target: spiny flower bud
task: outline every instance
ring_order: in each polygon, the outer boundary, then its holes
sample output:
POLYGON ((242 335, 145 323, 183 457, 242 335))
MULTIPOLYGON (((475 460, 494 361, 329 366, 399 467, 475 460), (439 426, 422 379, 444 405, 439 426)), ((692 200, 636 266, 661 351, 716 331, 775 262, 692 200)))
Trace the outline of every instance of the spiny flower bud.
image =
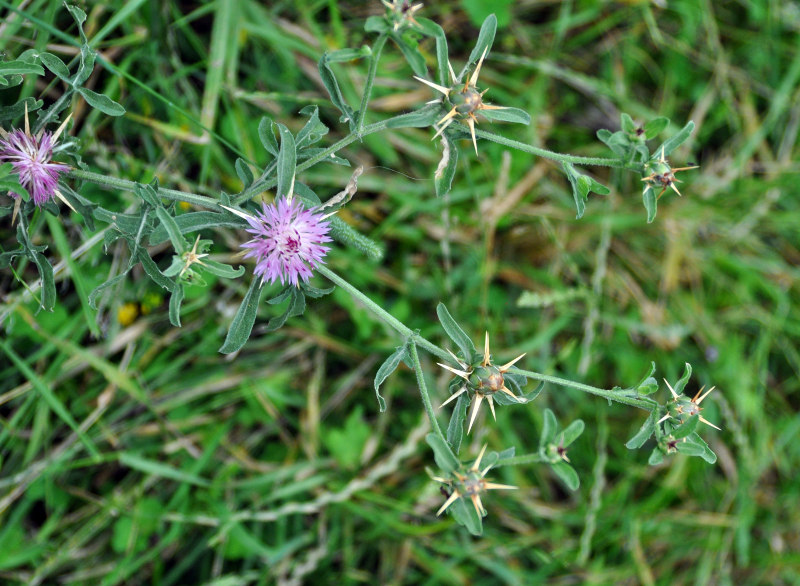
POLYGON ((484 478, 492 466, 487 466, 484 470, 480 470, 480 463, 486 449, 486 445, 484 445, 478 457, 470 468, 465 468, 463 464, 461 471, 453 471, 448 478, 436 477, 432 479, 447 485, 449 496, 445 502, 436 513, 438 517, 458 499, 464 497, 470 499, 477 513, 481 517, 487 514, 482 504, 480 495, 488 490, 497 489, 513 490, 518 487, 493 483, 484 478))
POLYGON ((460 369, 454 368, 446 364, 438 363, 442 367, 463 379, 465 383, 446 401, 441 405, 443 406, 451 402, 463 393, 467 392, 473 395, 472 404, 472 410, 468 427, 469 433, 477 415, 481 403, 485 398, 489 405, 492 415, 496 419, 494 407, 493 395, 498 392, 502 392, 517 401, 519 400, 505 385, 504 375, 510 367, 523 357, 524 353, 513 360, 501 366, 496 366, 491 363, 489 345, 489 335, 486 331, 484 354, 471 364, 465 363, 451 353, 451 355, 458 364, 460 369))
POLYGON ((674 191, 680 196, 681 194, 675 184, 681 181, 675 178, 675 173, 681 171, 697 168, 699 167, 696 165, 679 168, 671 168, 665 157, 665 151, 662 146, 661 158, 648 162, 645 166, 645 172, 650 174, 640 179, 652 187, 663 187, 656 198, 657 200, 661 197, 668 187, 674 191))
POLYGON ((692 399, 685 395, 678 395, 666 380, 664 380, 673 396, 673 400, 668 406, 668 413, 657 422, 660 423, 671 418, 677 419, 681 424, 693 416, 697 414, 700 421, 718 430, 722 429, 710 422, 699 414, 702 410, 700 403, 717 387, 712 387, 702 395, 704 388, 703 386, 692 399))
POLYGON ((478 153, 475 131, 477 120, 474 113, 484 110, 501 110, 506 108, 483 103, 482 98, 488 89, 481 92, 477 89, 478 78, 483 61, 488 50, 488 46, 483 52, 472 75, 463 83, 459 82, 448 60, 448 64, 452 87, 445 87, 416 76, 415 79, 431 87, 444 95, 443 103, 452 107, 436 124, 439 128, 433 139, 437 137, 458 117, 465 121, 469 128, 476 154, 478 153))

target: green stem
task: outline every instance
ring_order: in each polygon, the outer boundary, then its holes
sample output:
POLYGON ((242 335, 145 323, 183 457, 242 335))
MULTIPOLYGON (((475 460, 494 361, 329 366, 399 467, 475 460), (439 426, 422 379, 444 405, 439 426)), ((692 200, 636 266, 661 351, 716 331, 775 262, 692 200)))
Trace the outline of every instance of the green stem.
POLYGON ((415 340, 411 338, 408 345, 410 355, 417 379, 418 386, 424 406, 434 432, 442 439, 444 445, 449 447, 449 444, 440 427, 436 418, 424 378, 424 375, 418 355, 415 340))
MULTIPOLYGON (((354 286, 325 266, 320 264, 315 270, 348 292, 352 296, 405 338, 410 340, 435 355, 448 361, 452 360, 446 352, 431 342, 411 330, 354 286)), ((622 391, 607 390, 554 376, 516 368, 512 368, 508 371, 513 374, 519 374, 531 379, 542 381, 596 395, 610 400, 639 408, 650 412, 659 405, 651 399, 626 396, 622 391)))
MULTIPOLYGON (((133 181, 126 180, 91 172, 77 169, 73 169, 68 174, 69 177, 86 181, 106 187, 128 191, 133 191, 137 183, 133 181)), ((157 191, 160 196, 170 200, 181 201, 208 208, 219 209, 219 202, 217 199, 197 194, 159 187, 157 191)))
POLYGON ((356 134, 361 135, 366 117, 368 103, 371 96, 374 79, 376 75, 377 67, 382 50, 388 38, 387 33, 381 33, 377 39, 372 49, 372 53, 369 66, 360 108, 358 115, 358 120, 356 134))
POLYGON ((448 353, 418 334, 414 332, 377 304, 353 285, 323 265, 319 265, 315 270, 346 291, 358 301, 365 306, 379 318, 399 333, 406 339, 413 340, 415 344, 420 346, 429 352, 445 360, 452 361, 448 353))
POLYGON ((548 460, 542 457, 539 453, 531 453, 524 455, 501 459, 496 462, 492 468, 497 468, 501 466, 514 465, 519 465, 533 463, 544 462, 548 460))
POLYGON ((569 155, 558 153, 530 145, 489 132, 476 129, 475 132, 476 136, 495 142, 502 145, 545 158, 560 162, 572 163, 582 165, 590 165, 639 170, 641 166, 637 165, 634 166, 618 159, 569 155))
POLYGON ((651 411, 659 405, 653 399, 631 397, 624 394, 624 391, 614 391, 602 389, 581 383, 572 381, 558 377, 511 367, 508 372, 512 374, 518 374, 532 379, 546 382, 578 390, 602 397, 607 399, 613 401, 636 407, 647 411, 651 411))

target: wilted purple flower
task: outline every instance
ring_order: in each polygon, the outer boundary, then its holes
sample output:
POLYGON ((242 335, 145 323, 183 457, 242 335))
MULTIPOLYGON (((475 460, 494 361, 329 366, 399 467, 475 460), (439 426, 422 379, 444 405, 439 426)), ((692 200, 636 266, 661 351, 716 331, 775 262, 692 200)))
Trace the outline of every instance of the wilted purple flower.
POLYGON ((262 284, 268 280, 271 284, 280 279, 282 285, 286 281, 297 287, 299 277, 306 283, 312 275, 312 269, 322 262, 329 248, 320 244, 332 241, 328 234, 330 227, 329 223, 311 209, 306 209, 297 199, 290 201, 282 197, 273 205, 262 204, 262 211, 245 218, 251 227, 245 230, 254 235, 253 239, 241 245, 247 252, 245 258, 256 258, 255 274, 262 277, 262 284))
MULTIPOLYGON (((0 130, 0 162, 12 162, 13 171, 19 176, 19 183, 29 192, 36 206, 42 206, 56 196, 64 200, 57 188, 58 177, 70 169, 69 165, 51 161, 53 150, 61 133, 69 119, 65 120, 56 132, 41 131, 36 135, 31 135, 26 108, 25 119, 25 130, 15 129, 8 133, 0 130)), ((21 195, 11 191, 10 195, 16 199, 21 195)))

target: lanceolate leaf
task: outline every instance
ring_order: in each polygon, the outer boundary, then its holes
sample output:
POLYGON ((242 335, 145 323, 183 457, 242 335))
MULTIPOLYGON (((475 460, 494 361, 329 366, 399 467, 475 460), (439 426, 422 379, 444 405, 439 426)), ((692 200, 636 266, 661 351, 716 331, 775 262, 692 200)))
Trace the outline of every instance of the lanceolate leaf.
POLYGON ((494 14, 490 14, 483 22, 476 44, 471 53, 468 61, 461 73, 459 75, 459 80, 463 82, 463 77, 467 70, 481 58, 485 51, 488 54, 494 41, 497 25, 497 19, 494 14))
POLYGON ((667 156, 690 137, 695 127, 694 121, 689 121, 680 131, 665 141, 662 146, 658 147, 653 154, 658 158, 662 156, 667 156))
POLYGON ((169 305, 169 318, 171 324, 177 327, 181 327, 180 316, 180 309, 184 296, 184 286, 180 283, 176 283, 171 294, 169 305))
POLYGON ((228 354, 237 351, 242 348, 249 338, 256 318, 260 296, 262 290, 260 286, 260 279, 254 277, 251 282, 250 286, 232 322, 224 343, 218 352, 228 354))
POLYGON ((459 462, 447 444, 439 436, 434 433, 430 433, 426 435, 426 440, 434 452, 434 458, 438 467, 447 473, 451 473, 459 468, 459 462))
POLYGON ((438 104, 430 104, 410 113, 396 116, 387 120, 386 124, 387 128, 423 128, 431 126, 441 117, 441 109, 438 104))
POLYGON ((476 353, 476 349, 470 337, 466 334, 452 317, 446 307, 443 303, 439 303, 437 307, 437 314, 441 324, 445 331, 451 339, 458 347, 461 351, 463 356, 466 360, 470 360, 473 354, 476 353))
POLYGON ((454 142, 444 133, 442 136, 442 147, 443 145, 442 157, 434 175, 434 184, 437 197, 441 197, 445 195, 450 191, 457 167, 458 155, 458 150, 454 142))
POLYGON ((643 202, 647 212, 647 222, 652 223, 656 217, 657 211, 657 198, 656 193, 650 185, 646 185, 643 190, 643 202))
POLYGON ((540 438, 540 449, 552 443, 555 437, 557 426, 557 422, 554 413, 548 408, 544 409, 543 425, 540 438))
POLYGON ((638 449, 648 440, 655 430, 657 411, 652 411, 640 429, 625 445, 629 449, 638 449))
POLYGON ((530 124, 530 115, 522 109, 511 107, 504 107, 503 109, 495 110, 481 110, 480 114, 493 121, 501 121, 524 124, 526 125, 530 124))
POLYGON ((470 402, 467 393, 462 393, 456 401, 447 430, 447 439, 455 454, 459 453, 461 445, 463 439, 464 423, 467 413, 467 408, 470 402))
POLYGON ((278 197, 288 197, 293 189, 296 165, 296 150, 294 137, 285 125, 279 123, 277 126, 279 130, 281 141, 277 162, 277 193, 278 197))
POLYGON ((84 87, 75 88, 81 94, 89 105, 110 116, 122 116, 126 111, 124 107, 107 96, 92 91, 84 87))
POLYGON ((399 347, 382 363, 375 376, 374 383, 374 387, 379 406, 380 412, 385 412, 386 408, 386 403, 379 391, 381 385, 392 372, 396 369, 406 356, 407 352, 407 347, 405 344, 399 347))
POLYGON ((419 51, 415 42, 410 41, 405 37, 395 33, 391 33, 390 35, 400 49, 407 61, 416 75, 423 77, 427 75, 427 69, 423 55, 419 51))
POLYGON ((552 469, 570 490, 576 490, 580 487, 580 482, 578 474, 570 465, 563 461, 559 461, 550 464, 552 469))
POLYGON ((449 86, 448 61, 449 57, 448 52, 447 40, 444 31, 440 25, 426 18, 418 18, 417 20, 424 35, 435 37, 436 43, 436 49, 438 80, 440 85, 445 86, 449 86))
POLYGON ((258 127, 258 133, 260 141, 266 150, 275 157, 277 157, 279 149, 279 145, 275 137, 273 129, 274 123, 269 117, 265 116, 261 118, 258 127))

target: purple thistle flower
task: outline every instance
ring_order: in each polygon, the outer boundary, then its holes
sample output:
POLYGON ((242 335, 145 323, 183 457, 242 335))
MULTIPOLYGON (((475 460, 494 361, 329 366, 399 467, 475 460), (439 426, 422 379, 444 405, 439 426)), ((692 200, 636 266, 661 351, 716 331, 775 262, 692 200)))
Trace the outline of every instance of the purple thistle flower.
MULTIPOLYGON (((30 133, 26 110, 25 130, 16 129, 8 133, 2 132, 0 139, 0 162, 12 162, 13 171, 19 176, 19 182, 31 195, 36 206, 41 207, 55 196, 63 199, 57 188, 59 176, 70 169, 69 165, 50 161, 58 138, 68 119, 61 126, 55 133, 44 131, 35 136, 30 133)), ((16 199, 21 195, 11 191, 10 195, 16 199)))
POLYGON ((273 205, 262 204, 262 211, 245 218, 251 227, 245 230, 253 235, 253 239, 241 245, 247 252, 243 257, 256 259, 255 276, 261 276, 262 286, 267 279, 271 284, 280 279, 282 285, 286 281, 297 287, 299 278, 307 282, 312 274, 312 270, 319 264, 324 263, 323 259, 330 247, 320 245, 331 240, 328 234, 330 227, 329 223, 311 209, 305 209, 299 200, 290 201, 282 197, 273 205))

